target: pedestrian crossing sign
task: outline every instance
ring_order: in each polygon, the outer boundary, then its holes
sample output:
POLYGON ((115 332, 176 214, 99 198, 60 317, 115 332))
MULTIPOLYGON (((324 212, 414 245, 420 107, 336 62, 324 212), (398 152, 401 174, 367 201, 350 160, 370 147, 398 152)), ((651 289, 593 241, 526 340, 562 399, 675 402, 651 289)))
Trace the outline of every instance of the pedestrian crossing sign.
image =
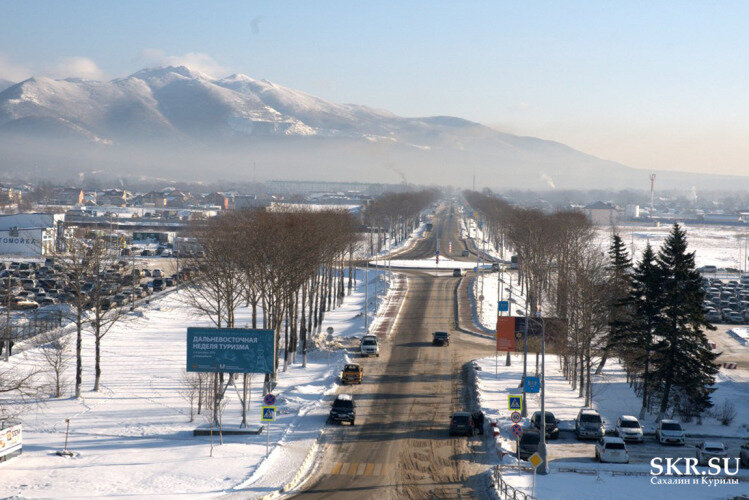
POLYGON ((523 395, 508 395, 508 410, 522 410, 522 401, 523 395))
POLYGON ((275 420, 276 410, 276 406, 262 406, 261 421, 266 422, 271 422, 275 420))

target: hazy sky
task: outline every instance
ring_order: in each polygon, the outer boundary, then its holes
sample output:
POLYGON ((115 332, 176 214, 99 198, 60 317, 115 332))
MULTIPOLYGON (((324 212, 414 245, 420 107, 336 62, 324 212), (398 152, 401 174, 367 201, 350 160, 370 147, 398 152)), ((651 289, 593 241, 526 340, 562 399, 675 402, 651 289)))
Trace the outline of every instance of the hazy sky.
POLYGON ((126 75, 146 66, 183 63, 218 77, 237 72, 267 79, 335 101, 372 105, 406 116, 453 115, 475 120, 509 132, 557 140, 589 153, 640 168, 655 168, 749 175, 749 1, 654 1, 436 2, 275 1, 271 2, 123 1, 0 1, 0 77, 16 81, 34 74, 105 79, 126 75))

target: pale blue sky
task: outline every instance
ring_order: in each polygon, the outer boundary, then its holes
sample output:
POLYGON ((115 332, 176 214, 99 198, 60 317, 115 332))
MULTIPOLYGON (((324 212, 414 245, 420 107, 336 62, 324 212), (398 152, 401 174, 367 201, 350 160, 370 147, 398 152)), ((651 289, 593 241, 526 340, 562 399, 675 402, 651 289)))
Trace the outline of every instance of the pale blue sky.
POLYGON ((611 1, 481 2, 355 2, 300 1, 296 2, 98 1, 0 1, 0 78, 17 80, 32 74, 110 78, 129 74, 143 67, 186 61, 216 76, 239 72, 296 88, 334 101, 366 104, 409 116, 445 114, 468 118, 515 133, 559 140, 584 151, 638 167, 749 174, 749 50, 749 2, 674 1, 670 2, 611 1))

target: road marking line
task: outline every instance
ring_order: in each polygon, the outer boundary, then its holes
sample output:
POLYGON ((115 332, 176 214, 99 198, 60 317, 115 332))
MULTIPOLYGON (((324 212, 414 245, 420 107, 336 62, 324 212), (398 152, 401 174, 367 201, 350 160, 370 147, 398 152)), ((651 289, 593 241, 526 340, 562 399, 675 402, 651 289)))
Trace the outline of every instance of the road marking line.
POLYGON ((352 463, 349 469, 349 470, 348 474, 352 476, 356 475, 358 464, 356 463, 352 463))
POLYGON ((375 464, 375 465, 373 474, 378 476, 381 475, 383 469, 383 465, 384 464, 380 463, 375 464))
POLYGON ((372 475, 372 472, 375 464, 371 463, 367 463, 366 466, 364 473, 364 475, 368 475, 366 476, 372 475))
POLYGON ((364 463, 360 463, 358 467, 356 473, 356 475, 363 475, 364 473, 365 467, 369 464, 364 463))
POLYGON ((341 470, 340 469, 340 474, 346 474, 351 464, 349 463, 344 463, 341 470))
POLYGON ((340 470, 343 465, 341 462, 337 462, 339 463, 336 463, 331 471, 331 474, 335 475, 339 474, 340 470))

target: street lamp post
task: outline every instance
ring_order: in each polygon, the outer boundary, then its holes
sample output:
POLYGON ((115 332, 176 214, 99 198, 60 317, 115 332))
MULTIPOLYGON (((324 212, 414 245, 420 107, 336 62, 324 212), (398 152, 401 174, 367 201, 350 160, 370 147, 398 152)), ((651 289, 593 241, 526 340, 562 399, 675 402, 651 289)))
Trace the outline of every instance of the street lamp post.
MULTIPOLYGON (((546 424, 545 401, 545 319, 541 316, 541 312, 537 311, 537 323, 541 323, 542 331, 541 362, 541 378, 540 382, 541 404, 541 421, 540 440, 538 452, 544 462, 538 468, 538 474, 545 475, 549 473, 547 457, 546 438, 546 424)), ((525 385, 523 382, 523 406, 522 410, 527 413, 525 401, 525 385)), ((526 336, 527 334, 527 322, 532 319, 526 316, 526 336)), ((522 312, 518 310, 517 313, 519 314, 522 312)), ((526 310, 527 312, 527 303, 526 310)))

